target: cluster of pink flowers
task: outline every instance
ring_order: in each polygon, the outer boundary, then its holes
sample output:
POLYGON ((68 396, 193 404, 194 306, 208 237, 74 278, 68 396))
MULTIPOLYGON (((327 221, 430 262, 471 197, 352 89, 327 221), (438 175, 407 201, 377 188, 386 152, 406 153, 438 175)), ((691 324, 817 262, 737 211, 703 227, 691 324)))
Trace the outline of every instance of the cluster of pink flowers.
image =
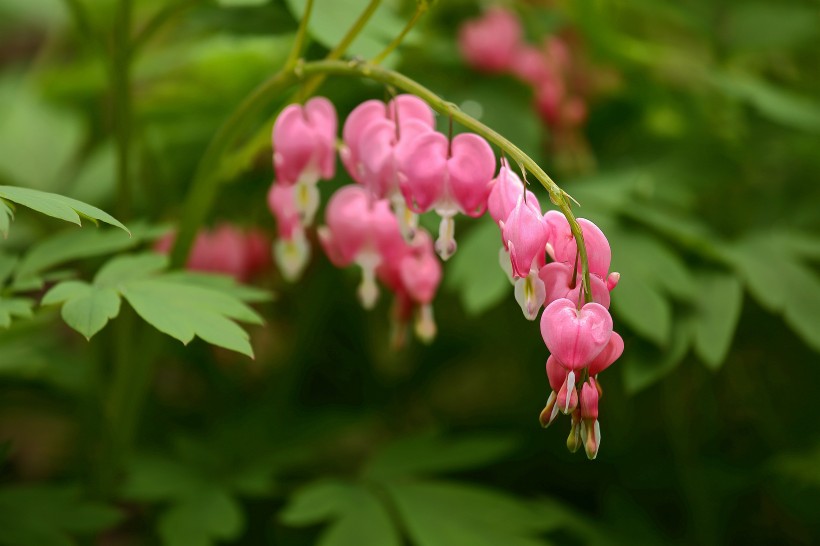
MULTIPOLYGON (((259 230, 243 230, 227 223, 223 223, 210 230, 202 230, 197 234, 186 265, 189 270, 229 275, 240 282, 246 282, 266 270, 271 265, 270 245, 268 237, 259 230)), ((176 236, 175 232, 170 232, 155 242, 154 250, 162 254, 168 254, 173 246, 176 236)))
MULTIPOLYGON (((526 318, 534 321, 543 306, 540 329, 550 354, 546 371, 553 391, 541 418, 544 427, 553 421, 559 411, 573 416, 569 447, 575 451, 584 435, 587 455, 594 458, 601 440, 596 411, 601 389, 596 376, 619 357, 624 348, 620 336, 612 331, 609 292, 618 284, 619 274, 609 272, 611 253, 607 238, 590 220, 578 219, 588 252, 590 294, 584 294, 580 261, 569 222, 557 211, 542 212, 537 198, 503 159, 496 175, 497 160, 489 144, 479 135, 464 132, 451 138, 435 130, 434 113, 426 103, 413 95, 401 95, 387 103, 370 99, 354 109, 343 124, 340 158, 356 184, 341 187, 329 200, 316 236, 329 260, 338 267, 359 266, 363 276, 357 292, 362 305, 371 309, 379 298, 379 281, 395 295, 395 316, 402 328, 415 315, 416 334, 423 340, 430 340, 436 332, 431 305, 442 277, 441 259, 446 261, 456 250, 454 217, 461 213, 476 218, 488 210, 502 232, 501 265, 515 286, 514 294, 526 318), (433 210, 441 218, 437 241, 418 225, 417 215, 433 210)), ((274 168, 277 176, 269 194, 269 204, 279 228, 274 255, 286 277, 293 280, 302 272, 310 252, 308 231, 319 205, 318 180, 334 176, 337 117, 330 101, 316 97, 303 105, 288 105, 273 127, 274 168)))
POLYGON ((482 72, 498 74, 510 74, 532 86, 536 110, 547 125, 557 131, 566 131, 583 125, 587 117, 587 105, 575 82, 572 51, 567 41, 559 36, 547 36, 539 47, 525 42, 521 22, 515 12, 499 7, 495 7, 488 10, 480 17, 463 24, 459 32, 459 45, 463 56, 469 65, 482 72))

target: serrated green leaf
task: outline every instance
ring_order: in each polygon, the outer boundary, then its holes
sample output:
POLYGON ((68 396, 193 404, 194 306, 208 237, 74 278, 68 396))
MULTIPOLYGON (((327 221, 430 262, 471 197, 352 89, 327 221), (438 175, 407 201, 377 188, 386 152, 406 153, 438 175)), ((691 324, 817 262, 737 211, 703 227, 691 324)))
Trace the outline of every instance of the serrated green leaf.
POLYGON ((160 278, 131 281, 121 288, 121 293, 140 316, 157 329, 187 344, 196 336, 212 344, 239 352, 248 356, 253 357, 248 334, 230 318, 255 323, 262 323, 261 317, 240 301, 212 289, 187 285, 177 282, 170 282, 160 278))
POLYGON ((158 534, 166 546, 211 546, 218 541, 235 539, 241 532, 244 527, 244 516, 241 508, 234 498, 221 489, 210 487, 194 492, 183 500, 174 504, 160 516, 158 524, 158 534))
POLYGON ((17 486, 4 488, 0 492, 0 546, 19 546, 25 544, 44 546, 70 546, 76 543, 70 538, 75 535, 90 535, 98 533, 116 523, 120 518, 119 512, 105 505, 84 500, 79 494, 79 490, 74 488, 39 486, 17 486))
POLYGON ((536 537, 543 528, 539 513, 531 506, 516 499, 495 491, 471 486, 438 482, 415 482, 411 483, 392 483, 385 486, 394 502, 407 531, 415 546, 450 546, 456 544, 468 544, 472 546, 495 546, 500 544, 516 546, 544 545, 536 537))
POLYGON ((707 366, 713 369, 718 368, 724 361, 729 349, 740 315, 743 299, 743 289, 739 280, 733 275, 725 273, 710 273, 701 275, 698 283, 699 287, 698 312, 695 323, 694 342, 695 353, 700 357, 707 366))
POLYGON ((629 351, 624 354, 622 367, 624 384, 628 393, 633 394, 649 386, 674 370, 686 355, 692 343, 694 326, 689 318, 681 318, 676 321, 669 348, 663 351, 648 347, 631 347, 629 351))
POLYGON ((127 228, 112 216, 97 208, 77 200, 56 194, 32 189, 12 186, 0 186, 0 198, 22 205, 44 214, 70 222, 81 225, 80 214, 109 224, 128 232, 127 228))
POLYGON ((89 339, 103 328, 109 320, 114 318, 118 315, 120 307, 120 298, 118 293, 109 287, 88 284, 80 281, 66 281, 55 286, 43 297, 42 304, 47 305, 63 302, 61 316, 68 325, 89 339))
POLYGON ((671 305, 656 288, 638 278, 625 275, 622 276, 616 289, 612 291, 612 309, 618 318, 623 321, 639 335, 659 346, 664 347, 668 344, 671 330, 672 314, 671 305))
POLYGON ((457 291, 466 310, 471 314, 478 315, 495 305, 506 295, 512 297, 512 287, 498 263, 499 250, 502 245, 498 228, 493 222, 483 221, 474 226, 472 230, 464 236, 458 238, 458 250, 446 266, 445 282, 448 288, 457 291))
POLYGON ((32 309, 34 302, 27 298, 5 298, 0 295, 0 327, 7 328, 11 325, 11 321, 12 317, 25 318, 31 318, 33 314, 32 309))
POLYGON ((509 437, 497 436, 474 436, 462 438, 445 439, 433 432, 399 440, 383 449, 370 461, 365 470, 365 475, 373 479, 384 479, 396 477, 421 475, 465 470, 482 466, 498 460, 509 454, 515 448, 516 442, 509 437))
POLYGON ((167 267, 168 263, 167 256, 152 252, 146 252, 141 254, 116 257, 106 263, 97 273, 94 280, 95 284, 110 286, 120 286, 132 281, 142 279, 158 273, 167 267))
POLYGON ((20 263, 15 275, 17 279, 23 279, 39 273, 54 266, 70 261, 113 253, 132 248, 146 240, 151 240, 163 234, 168 228, 149 226, 145 224, 137 224, 132 227, 131 237, 119 231, 103 230, 79 230, 74 228, 44 240, 34 245, 24 256, 20 263))

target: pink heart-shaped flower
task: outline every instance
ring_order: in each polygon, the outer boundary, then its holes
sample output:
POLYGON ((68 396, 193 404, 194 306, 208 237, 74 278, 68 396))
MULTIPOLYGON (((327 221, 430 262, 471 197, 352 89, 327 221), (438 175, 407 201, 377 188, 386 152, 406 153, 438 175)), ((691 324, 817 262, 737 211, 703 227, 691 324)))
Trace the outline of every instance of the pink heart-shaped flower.
POLYGON ((571 300, 561 298, 549 304, 542 314, 540 326, 543 339, 550 352, 568 369, 577 370, 586 366, 604 349, 612 334, 612 319, 605 307, 595 303, 587 303, 579 311, 571 300))

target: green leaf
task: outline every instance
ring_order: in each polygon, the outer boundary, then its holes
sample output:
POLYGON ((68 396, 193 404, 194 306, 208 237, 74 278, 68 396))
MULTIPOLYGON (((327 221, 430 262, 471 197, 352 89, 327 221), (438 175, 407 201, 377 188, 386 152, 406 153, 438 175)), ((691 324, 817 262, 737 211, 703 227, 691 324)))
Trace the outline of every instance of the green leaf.
POLYGON ((505 296, 512 296, 512 287, 498 263, 499 250, 502 246, 498 227, 491 221, 478 222, 465 236, 458 238, 458 250, 446 267, 445 282, 450 289, 457 291, 466 310, 473 315, 478 315, 495 305, 505 296))
POLYGON ((693 277, 685 265, 683 260, 665 244, 655 237, 639 233, 622 231, 613 231, 610 236, 614 250, 613 269, 618 271, 625 277, 632 277, 639 278, 646 282, 683 301, 690 301, 695 299, 697 291, 693 277))
POLYGON ((16 279, 22 279, 37 274, 56 265, 79 259, 105 255, 132 248, 146 240, 152 240, 163 234, 168 229, 163 227, 152 227, 141 223, 132 226, 131 237, 121 231, 101 230, 80 230, 73 228, 37 243, 24 255, 16 272, 16 279))
POLYGON ((222 6, 229 7, 237 7, 258 6, 266 4, 269 0, 218 0, 218 4, 222 6))
POLYGON ((219 488, 208 487, 195 492, 180 502, 175 503, 159 517, 158 532, 165 546, 210 546, 221 540, 232 540, 238 537, 244 527, 244 516, 241 508, 235 499, 219 488))
POLYGON ((385 487, 393 500, 408 533, 416 546, 451 546, 455 544, 468 544, 472 546, 496 546, 501 544, 513 546, 532 546, 544 543, 534 537, 545 528, 540 515, 533 507, 516 499, 491 490, 471 486, 436 482, 415 482, 411 483, 391 483, 385 487))
POLYGON ((133 281, 121 287, 121 293, 140 316, 157 329, 187 344, 196 336, 207 342, 254 357, 247 333, 230 318, 259 324, 263 321, 254 311, 236 299, 211 289, 187 285, 177 282, 169 281, 159 278, 133 281))
POLYGON ((651 385, 675 369, 686 355, 692 342, 694 327, 690 318, 683 318, 676 321, 669 348, 663 352, 651 347, 630 347, 630 351, 625 351, 622 364, 624 384, 628 393, 633 394, 651 385))
POLYGON ((699 276, 699 296, 694 336, 694 348, 697 355, 708 366, 713 369, 718 368, 725 359, 740 317, 743 299, 743 289, 741 284, 734 275, 723 273, 708 273, 699 276))
POLYGON ((516 442, 510 438, 501 436, 475 436, 452 439, 445 439, 432 432, 399 440, 378 452, 366 467, 365 475, 372 479, 383 479, 406 476, 458 471, 480 467, 496 461, 508 455, 516 447, 516 442))
POLYGON ((139 254, 115 257, 106 263, 97 273, 94 280, 96 284, 111 286, 120 286, 134 280, 140 280, 160 272, 168 266, 168 257, 151 251, 139 254))
POLYGON ((10 254, 0 250, 0 288, 10 276, 17 266, 19 260, 18 256, 10 254))
POLYGON ((240 284, 232 276, 218 274, 187 271, 179 271, 166 274, 164 278, 171 281, 207 288, 211 288, 234 297, 242 301, 251 303, 260 302, 264 302, 272 300, 273 296, 270 292, 251 286, 240 284))
POLYGON ((109 320, 114 318, 118 315, 120 307, 120 295, 112 289, 104 286, 92 285, 79 281, 66 281, 55 286, 44 296, 42 304, 47 305, 64 302, 60 313, 68 325, 89 339, 103 328, 109 320))
POLYGON ((725 31, 726 39, 736 48, 764 52, 779 48, 784 49, 807 43, 818 36, 818 28, 820 21, 816 8, 788 2, 780 2, 773 4, 762 2, 744 2, 731 6, 725 31))
POLYGON ((672 311, 670 304, 656 288, 637 277, 623 274, 616 289, 612 291, 612 309, 618 318, 622 320, 639 335, 659 346, 664 347, 668 344, 671 331, 672 311))
POLYGON ((0 295, 0 327, 7 328, 11 325, 11 317, 30 318, 33 316, 32 309, 34 301, 27 298, 5 298, 0 295))
POLYGON ((0 186, 0 198, 17 203, 47 215, 80 225, 81 221, 80 216, 101 221, 122 229, 128 233, 127 228, 117 220, 100 209, 76 200, 56 194, 26 188, 11 186, 0 186))
POLYGON ((336 480, 324 480, 310 484, 296 492, 290 499, 288 504, 280 514, 280 518, 285 524, 297 526, 311 525, 342 514, 353 504, 357 494, 357 486, 349 483, 336 480))
POLYGON ((200 470, 192 465, 183 463, 163 456, 151 454, 139 454, 133 458, 129 464, 126 483, 124 484, 122 493, 125 498, 138 501, 161 501, 178 500, 190 496, 192 492, 197 491, 208 484, 208 479, 202 475, 200 470))
POLYGON ((77 535, 93 535, 110 527, 120 520, 120 513, 105 505, 83 499, 76 488, 37 486, 17 486, 0 489, 0 545, 7 546, 35 545, 40 546, 70 546, 76 543, 70 537, 77 535))
MULTIPOLYGON (((337 45, 368 4, 368 0, 315 0, 308 26, 311 36, 318 42, 330 49, 337 45)), ((347 50, 349 56, 375 57, 390 41, 402 31, 405 23, 386 5, 381 5, 347 50)), ((301 19, 305 9, 305 0, 286 0, 289 9, 297 20, 301 19)))

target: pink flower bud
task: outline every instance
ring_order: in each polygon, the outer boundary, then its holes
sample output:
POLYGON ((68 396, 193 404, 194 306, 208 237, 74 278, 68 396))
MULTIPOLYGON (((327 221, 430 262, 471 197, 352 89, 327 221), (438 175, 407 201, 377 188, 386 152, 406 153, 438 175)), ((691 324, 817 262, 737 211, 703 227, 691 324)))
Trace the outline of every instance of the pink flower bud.
POLYGON ((274 165, 278 182, 285 184, 294 184, 301 180, 307 183, 314 183, 320 179, 331 179, 335 173, 335 143, 337 127, 337 118, 335 109, 330 101, 322 97, 317 97, 310 100, 303 106, 296 104, 289 105, 278 116, 273 128, 272 135, 274 154, 274 165))
POLYGON ((582 418, 586 420, 594 420, 598 418, 598 406, 599 394, 598 390, 594 384, 594 379, 591 379, 584 383, 581 389, 580 406, 582 418))
POLYGON ((464 23, 459 31, 458 41, 461 52, 468 64, 474 68, 488 72, 500 72, 510 68, 514 60, 516 51, 520 46, 522 39, 522 30, 520 21, 514 13, 505 9, 496 7, 489 10, 481 17, 464 23))
POLYGON ((579 311, 573 302, 567 299, 558 299, 550 304, 543 312, 540 325, 543 339, 550 352, 568 369, 577 370, 587 366, 603 349, 609 341, 612 331, 612 319, 605 307, 595 303, 587 303, 579 311))
POLYGON ((285 239, 290 239, 294 230, 301 227, 301 222, 294 198, 294 186, 274 182, 271 187, 267 195, 269 209, 275 218, 277 223, 277 228, 279 237, 285 239))
MULTIPOLYGON (((552 262, 540 268, 539 275, 545 287, 545 298, 544 305, 548 305, 558 299, 565 298, 576 302, 580 301, 582 284, 582 276, 579 267, 574 280, 572 276, 572 265, 561 262, 552 262)), ((604 282, 598 276, 590 275, 590 282, 593 300, 606 308, 610 307, 610 295, 604 282)))
POLYGON ((511 68, 512 73, 520 79, 536 88, 538 88, 546 82, 554 78, 551 68, 542 50, 536 47, 526 45, 519 48, 516 52, 511 68))
POLYGON ((598 420, 598 410, 599 392, 594 379, 591 379, 584 384, 581 391, 580 404, 581 415, 583 422, 582 428, 585 438, 584 444, 587 457, 591 460, 596 458, 600 445, 601 436, 600 427, 598 420))
POLYGON ((624 343, 622 337, 617 333, 613 331, 607 344, 601 352, 589 363, 589 376, 595 376, 606 369, 618 359, 622 355, 624 348, 624 343))

